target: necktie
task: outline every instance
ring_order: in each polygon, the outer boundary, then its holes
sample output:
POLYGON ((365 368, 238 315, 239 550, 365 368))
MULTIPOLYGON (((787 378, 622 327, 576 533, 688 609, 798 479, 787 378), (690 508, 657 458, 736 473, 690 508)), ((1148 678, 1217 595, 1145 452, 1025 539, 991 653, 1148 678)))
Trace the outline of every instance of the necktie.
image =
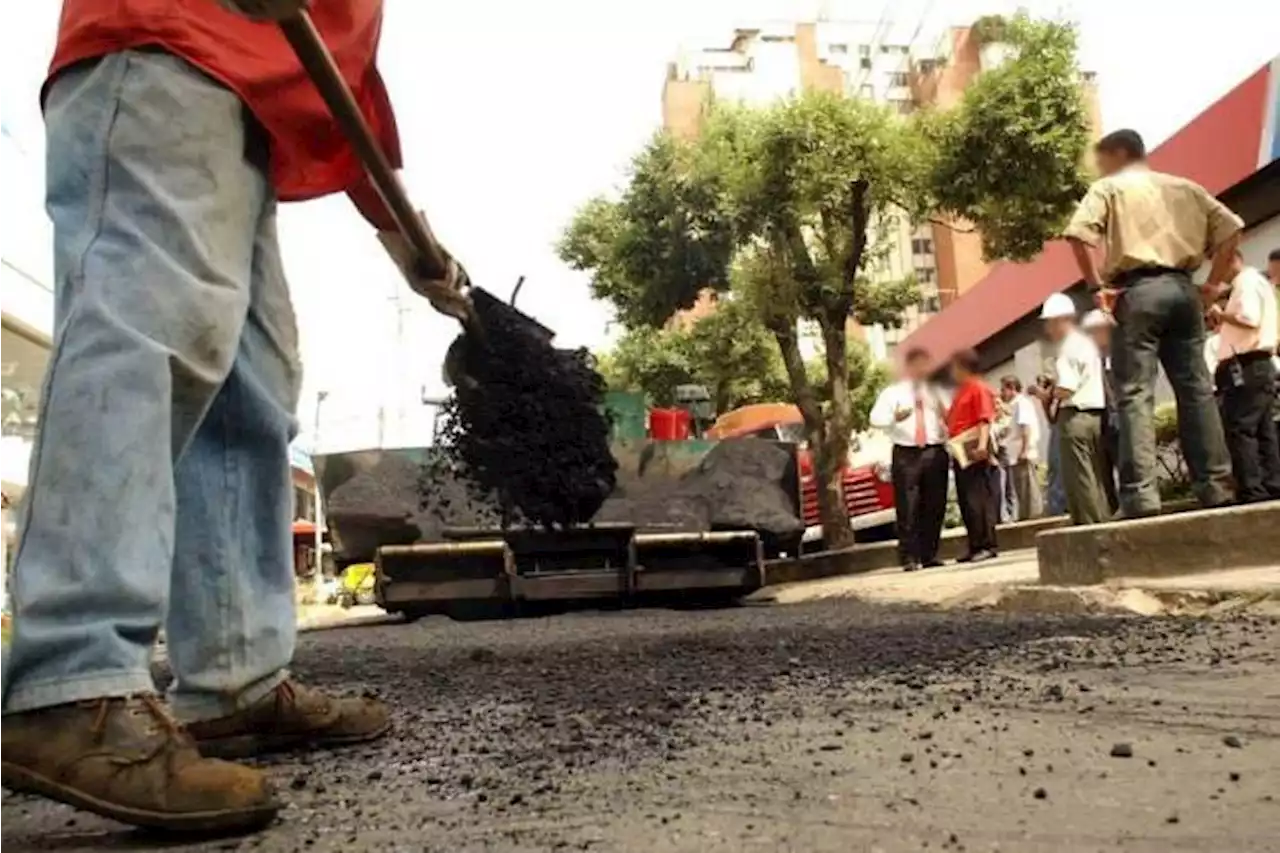
POLYGON ((915 442, 918 447, 924 447, 927 442, 925 426, 925 419, 923 397, 918 387, 915 393, 915 442))

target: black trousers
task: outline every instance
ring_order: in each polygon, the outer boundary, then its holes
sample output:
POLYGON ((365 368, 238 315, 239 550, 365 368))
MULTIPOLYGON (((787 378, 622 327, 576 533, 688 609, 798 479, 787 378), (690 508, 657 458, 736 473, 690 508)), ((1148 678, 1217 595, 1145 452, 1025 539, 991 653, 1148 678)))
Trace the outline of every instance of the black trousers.
POLYGON ((1119 510, 1119 504, 1117 486, 1117 479, 1119 452, 1119 441, 1118 426, 1115 419, 1108 414, 1104 421, 1103 430, 1103 447, 1107 476, 1104 481, 1103 486, 1110 512, 1114 514, 1119 510))
POLYGON ((996 528, 999 518, 999 472, 997 467, 986 462, 975 462, 967 468, 955 467, 956 490, 962 518, 966 528, 969 555, 986 550, 997 551, 996 528))
POLYGON ((1221 396, 1220 406, 1239 502, 1250 502, 1280 498, 1280 438, 1275 420, 1275 393, 1276 371, 1268 353, 1245 353, 1221 363, 1215 375, 1215 381, 1221 396), (1233 372, 1243 381, 1236 385, 1233 372))
POLYGON ((894 445, 892 456, 891 470, 895 496, 896 519, 899 559, 904 564, 911 562, 926 564, 937 558, 946 509, 948 478, 948 453, 943 445, 916 447, 894 445))

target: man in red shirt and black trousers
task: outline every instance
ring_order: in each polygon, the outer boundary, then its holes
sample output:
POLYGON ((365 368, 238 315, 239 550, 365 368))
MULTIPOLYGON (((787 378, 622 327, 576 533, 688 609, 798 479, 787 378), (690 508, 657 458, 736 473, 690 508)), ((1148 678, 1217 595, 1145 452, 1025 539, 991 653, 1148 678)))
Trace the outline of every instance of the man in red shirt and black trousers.
MULTIPOLYGON (((47 210, 54 227, 55 333, 15 567, 13 635, 3 685, 3 782, 6 788, 48 797, 131 824, 175 830, 230 831, 266 824, 280 807, 263 771, 211 757, 246 758, 274 750, 351 744, 381 737, 390 727, 389 709, 373 699, 330 697, 289 677, 296 632, 291 527, 290 443, 301 375, 294 318, 277 244, 276 205, 346 190, 375 229, 393 227, 354 154, 274 22, 297 12, 306 0, 64 0, 56 50, 42 96, 47 128, 47 210), (154 695, 151 650, 163 623, 173 678, 166 706, 154 695)), ((392 111, 374 62, 382 17, 381 0, 327 0, 314 4, 313 19, 391 161, 400 164, 392 111)))
POLYGON ((958 562, 979 562, 997 557, 996 527, 999 517, 1000 491, 998 469, 993 462, 991 431, 996 416, 994 392, 982 379, 979 373, 979 358, 974 350, 964 350, 953 356, 952 373, 956 388, 948 414, 948 432, 952 439, 972 430, 977 438, 971 445, 969 465, 961 466, 958 460, 954 465, 957 496, 968 539, 968 551, 958 562))

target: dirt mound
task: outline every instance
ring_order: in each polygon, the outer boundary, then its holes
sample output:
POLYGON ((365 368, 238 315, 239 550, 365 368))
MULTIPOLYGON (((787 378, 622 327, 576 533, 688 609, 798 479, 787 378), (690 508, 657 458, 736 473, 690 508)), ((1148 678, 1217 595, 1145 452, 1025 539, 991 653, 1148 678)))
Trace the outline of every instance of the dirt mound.
POLYGON ((488 301, 475 301, 485 333, 482 340, 466 334, 455 343, 451 357, 473 381, 460 383, 451 404, 446 406, 440 442, 483 492, 495 492, 508 515, 517 510, 531 523, 550 527, 588 522, 615 486, 617 465, 609 449, 609 425, 602 408, 605 388, 586 351, 555 349, 543 335, 502 311, 487 311, 488 301))

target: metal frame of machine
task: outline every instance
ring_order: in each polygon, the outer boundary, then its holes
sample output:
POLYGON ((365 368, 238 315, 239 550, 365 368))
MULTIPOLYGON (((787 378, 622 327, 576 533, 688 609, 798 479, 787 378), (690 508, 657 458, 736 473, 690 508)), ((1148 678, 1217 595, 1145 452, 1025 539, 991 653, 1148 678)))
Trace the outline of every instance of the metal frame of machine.
POLYGON ((682 600, 691 603, 731 599, 753 592, 765 584, 764 546, 757 532, 749 530, 690 532, 638 532, 630 525, 602 524, 557 530, 456 528, 444 532, 449 541, 380 547, 377 556, 377 601, 385 609, 412 617, 435 613, 458 615, 469 610, 489 611, 535 603, 605 600, 627 604, 649 599, 682 600))

